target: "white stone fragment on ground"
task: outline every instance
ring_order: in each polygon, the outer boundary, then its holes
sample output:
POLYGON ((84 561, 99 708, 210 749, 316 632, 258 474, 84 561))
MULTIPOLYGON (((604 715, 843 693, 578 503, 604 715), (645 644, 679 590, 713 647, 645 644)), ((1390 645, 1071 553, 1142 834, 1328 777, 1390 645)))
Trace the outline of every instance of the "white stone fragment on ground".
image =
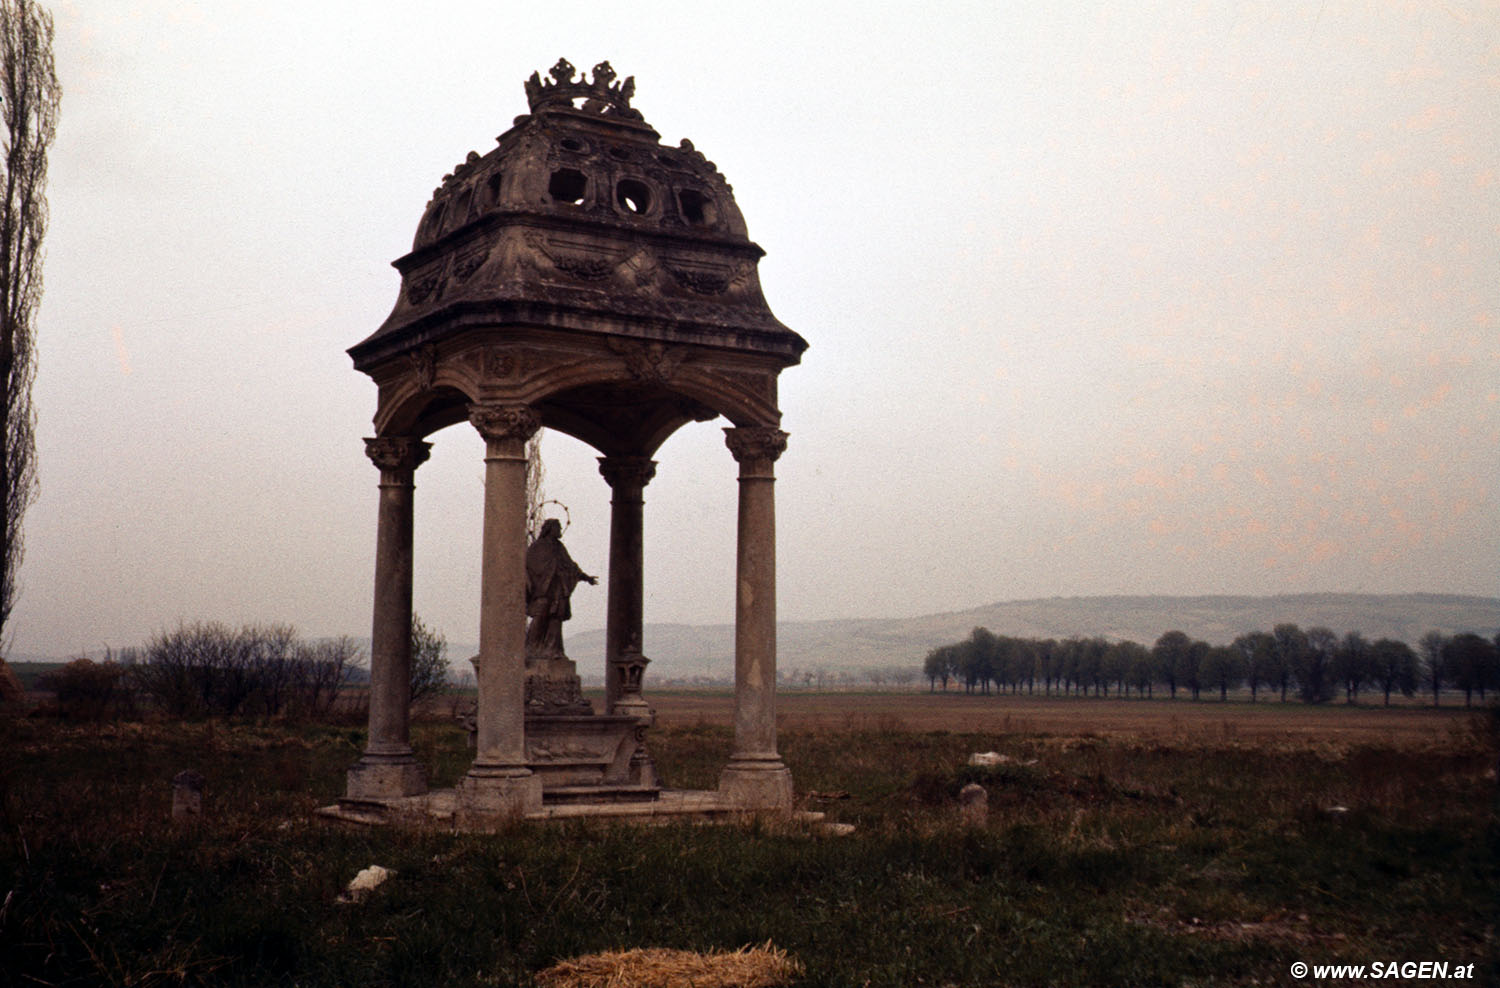
POLYGON ((833 822, 822 824, 822 828, 825 833, 831 836, 847 836, 851 835, 855 832, 856 828, 854 824, 833 822))
POLYGON ((340 895, 338 901, 346 903, 358 902, 371 891, 378 887, 396 872, 378 865, 372 865, 357 873, 355 877, 348 885, 344 893, 340 895))

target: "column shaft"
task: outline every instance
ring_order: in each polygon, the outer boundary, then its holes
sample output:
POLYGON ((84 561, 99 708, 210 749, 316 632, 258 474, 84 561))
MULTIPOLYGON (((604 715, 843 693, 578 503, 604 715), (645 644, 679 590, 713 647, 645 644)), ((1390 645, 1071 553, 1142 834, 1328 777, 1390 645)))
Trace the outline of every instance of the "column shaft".
POLYGON ((735 648, 736 684, 734 757, 777 758, 775 718, 776 628, 775 573, 774 479, 768 476, 743 476, 739 479, 735 648))
POLYGON ((727 443, 740 464, 738 509, 735 656, 735 736, 730 762, 719 785, 736 803, 751 809, 788 809, 791 802, 791 778, 777 751, 775 714, 776 648, 774 464, 786 444, 786 434, 772 427, 745 427, 726 430, 727 443))
POLYGON ((416 761, 409 742, 413 545, 414 469, 429 456, 431 445, 409 437, 381 437, 366 440, 366 452, 381 470, 377 527, 367 747, 360 761, 349 771, 347 799, 380 801, 426 792, 425 773, 416 761))
POLYGON ((616 456, 599 458, 600 470, 612 489, 606 629, 606 713, 614 713, 621 696, 621 676, 617 661, 628 651, 639 652, 642 648, 644 582, 643 565, 643 488, 654 475, 655 463, 645 457, 616 456))
POLYGON ((480 720, 477 745, 479 757, 489 764, 524 765, 525 539, 525 485, 526 467, 524 451, 506 450, 504 442, 490 442, 486 457, 482 557, 478 680, 481 705, 489 715, 480 720))
POLYGON ((471 421, 486 440, 484 514, 483 518, 479 650, 476 672, 478 691, 476 757, 460 789, 459 814, 468 826, 482 826, 486 820, 520 814, 540 808, 540 781, 527 769, 525 742, 525 667, 526 441, 541 424, 535 413, 527 406, 473 405, 470 410, 471 421))

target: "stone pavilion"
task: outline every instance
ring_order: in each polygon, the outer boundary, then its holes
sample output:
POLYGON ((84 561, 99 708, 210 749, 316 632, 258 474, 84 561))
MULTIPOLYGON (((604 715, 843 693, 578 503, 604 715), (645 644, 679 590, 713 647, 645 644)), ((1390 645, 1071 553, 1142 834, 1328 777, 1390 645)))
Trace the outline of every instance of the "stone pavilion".
POLYGON ((776 671, 774 467, 787 442, 777 401, 779 372, 798 363, 807 343, 775 318, 762 295, 756 267, 760 256, 724 177, 688 140, 669 147, 631 104, 635 86, 602 61, 586 76, 561 59, 544 78, 535 73, 524 85, 529 107, 484 155, 472 151, 435 190, 418 226, 411 252, 394 262, 403 280, 391 316, 348 354, 378 387, 373 436, 364 444, 380 474, 368 742, 332 815, 379 821, 417 812, 477 829, 514 816, 789 810, 793 783, 777 749, 774 710, 776 671), (715 792, 684 794, 663 785, 650 758, 648 734, 654 716, 643 693, 643 491, 655 474, 655 452, 679 427, 721 418, 738 479, 734 744, 715 792), (455 791, 432 792, 409 739, 410 628, 412 619, 414 474, 430 453, 430 435, 465 422, 485 439, 484 507, 478 535, 481 556, 476 757, 455 791), (581 697, 572 660, 528 661, 525 648, 526 440, 544 426, 593 446, 611 498, 603 710, 581 697))

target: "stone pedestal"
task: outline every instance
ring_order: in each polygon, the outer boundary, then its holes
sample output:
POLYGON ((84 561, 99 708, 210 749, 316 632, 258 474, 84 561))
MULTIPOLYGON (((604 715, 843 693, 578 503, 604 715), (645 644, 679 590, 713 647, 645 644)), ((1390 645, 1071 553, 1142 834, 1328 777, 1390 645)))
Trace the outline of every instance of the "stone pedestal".
POLYGON ((424 767, 416 762, 413 754, 393 756, 372 755, 367 753, 347 771, 345 799, 355 802, 380 802, 422 794, 428 791, 428 784, 424 767))
POLYGON ((630 716, 585 715, 528 717, 526 722, 528 763, 534 774, 542 780, 545 797, 549 800, 556 789, 586 787, 656 787, 654 769, 643 777, 634 761, 639 743, 639 722, 630 716))
POLYGON ((793 804, 793 785, 790 771, 777 756, 769 759, 759 760, 743 757, 733 757, 720 776, 718 791, 736 808, 751 811, 780 812, 791 811, 793 804))
POLYGON ((509 821, 540 812, 542 805, 542 780, 527 770, 486 769, 476 766, 457 784, 454 814, 455 827, 464 831, 487 831, 509 821))
POLYGON ((528 717, 551 715, 589 715, 594 713, 592 706, 582 695, 581 681, 576 671, 576 663, 564 656, 554 656, 545 658, 528 656, 526 663, 525 694, 525 712, 528 717))

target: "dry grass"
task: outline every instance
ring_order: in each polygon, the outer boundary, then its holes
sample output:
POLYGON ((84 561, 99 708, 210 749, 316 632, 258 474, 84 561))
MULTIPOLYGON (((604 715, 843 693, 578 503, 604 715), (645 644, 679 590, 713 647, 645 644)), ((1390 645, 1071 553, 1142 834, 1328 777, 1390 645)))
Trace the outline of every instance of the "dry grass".
POLYGON ((768 942, 762 947, 745 946, 736 951, 704 953, 656 948, 594 954, 570 959, 538 973, 535 981, 543 988, 777 988, 791 983, 803 974, 803 965, 768 942))

